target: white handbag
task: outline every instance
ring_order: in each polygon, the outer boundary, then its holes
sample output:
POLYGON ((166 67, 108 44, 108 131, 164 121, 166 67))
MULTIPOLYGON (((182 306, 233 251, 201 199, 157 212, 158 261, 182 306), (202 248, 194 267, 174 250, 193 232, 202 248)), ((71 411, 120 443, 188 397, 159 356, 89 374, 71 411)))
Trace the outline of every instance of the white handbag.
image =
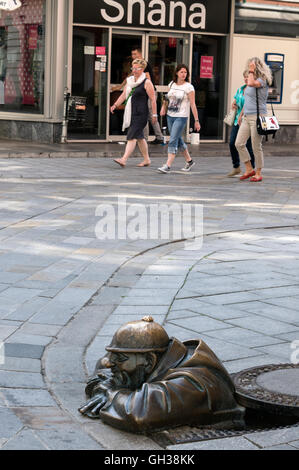
POLYGON ((232 126, 234 123, 236 115, 236 109, 233 109, 224 117, 223 122, 229 126, 232 126))

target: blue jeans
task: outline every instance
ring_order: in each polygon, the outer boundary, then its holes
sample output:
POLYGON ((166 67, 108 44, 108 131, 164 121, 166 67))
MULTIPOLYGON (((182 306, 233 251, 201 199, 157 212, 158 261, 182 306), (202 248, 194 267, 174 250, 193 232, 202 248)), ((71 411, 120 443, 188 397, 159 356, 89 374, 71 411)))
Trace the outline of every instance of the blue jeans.
POLYGON ((187 122, 188 117, 172 117, 167 114, 167 122, 168 128, 170 135, 170 139, 168 145, 168 153, 176 154, 179 149, 186 150, 187 146, 182 138, 182 134, 187 122))
MULTIPOLYGON (((231 130, 229 146, 232 159, 233 167, 237 169, 240 165, 240 160, 238 151, 236 148, 235 143, 237 136, 239 128, 239 125, 233 125, 231 130)), ((255 159, 252 147, 251 139, 250 137, 247 141, 246 146, 249 153, 250 154, 251 164, 254 169, 255 165, 255 159)))

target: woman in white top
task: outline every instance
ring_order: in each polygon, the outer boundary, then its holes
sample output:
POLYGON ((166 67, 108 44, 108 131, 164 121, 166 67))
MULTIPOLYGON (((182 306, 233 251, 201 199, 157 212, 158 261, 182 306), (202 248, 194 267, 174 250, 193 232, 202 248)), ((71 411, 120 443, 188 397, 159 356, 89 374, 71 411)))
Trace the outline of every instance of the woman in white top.
MULTIPOLYGON (((174 160, 178 150, 182 148, 186 163, 182 171, 189 171, 194 164, 188 151, 187 146, 182 137, 182 134, 187 123, 191 107, 195 122, 194 126, 196 131, 200 131, 200 124, 198 118, 198 114, 195 102, 195 91, 193 85, 189 83, 190 74, 187 65, 181 64, 177 66, 174 75, 174 79, 169 85, 169 90, 167 96, 168 101, 167 120, 168 129, 170 134, 170 139, 168 145, 168 156, 167 163, 157 170, 162 173, 168 173, 174 160)), ((159 114, 163 117, 166 113, 166 111, 164 103, 159 114)))

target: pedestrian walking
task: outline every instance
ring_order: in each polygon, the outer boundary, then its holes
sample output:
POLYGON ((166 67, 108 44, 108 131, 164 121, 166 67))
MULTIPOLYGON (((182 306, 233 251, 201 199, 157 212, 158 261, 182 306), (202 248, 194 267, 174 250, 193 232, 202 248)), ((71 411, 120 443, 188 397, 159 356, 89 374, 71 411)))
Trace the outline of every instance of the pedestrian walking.
POLYGON ((186 172, 190 170, 194 164, 189 153, 187 146, 182 137, 183 132, 186 126, 191 107, 195 122, 194 126, 196 131, 200 131, 200 125, 195 100, 195 91, 193 85, 189 82, 190 74, 188 67, 184 64, 181 64, 176 67, 173 81, 168 85, 169 89, 167 95, 168 105, 167 112, 165 102, 163 104, 160 113, 161 117, 167 114, 167 123, 170 136, 168 147, 168 157, 167 162, 157 170, 162 173, 169 173, 173 162, 179 149, 183 150, 184 157, 186 162, 184 168, 181 169, 186 172))
POLYGON ((153 121, 157 120, 155 92, 152 82, 146 76, 144 72, 147 62, 143 59, 135 59, 132 63, 132 71, 133 75, 127 78, 127 82, 121 95, 111 107, 111 113, 125 101, 126 103, 124 114, 123 131, 128 127, 127 138, 127 144, 123 157, 118 159, 113 160, 122 167, 125 167, 128 159, 134 150, 137 142, 140 150, 143 156, 143 161, 137 166, 144 167, 149 166, 151 162, 148 151, 148 147, 143 131, 148 119, 148 100, 150 99, 152 108, 154 112, 153 121))
MULTIPOLYGON (((163 135, 161 131, 160 125, 158 119, 154 120, 153 117, 157 117, 153 111, 150 99, 148 104, 149 110, 149 116, 148 121, 144 130, 144 134, 147 141, 148 140, 149 132, 149 122, 151 123, 155 136, 155 140, 150 142, 152 144, 163 144, 163 135)), ((147 67, 143 70, 146 75, 152 82, 155 89, 155 85, 154 74, 152 68, 149 62, 147 62, 147 67)), ((131 52, 131 56, 133 60, 140 58, 142 58, 142 52, 140 46, 133 46, 131 52)), ((155 90, 156 100, 157 98, 157 94, 155 90)))
POLYGON ((257 98, 256 93, 258 93, 259 106, 260 116, 267 116, 267 101, 269 85, 272 83, 272 74, 270 69, 266 63, 257 57, 248 59, 245 70, 248 74, 247 86, 244 93, 244 104, 242 121, 235 144, 241 160, 245 165, 245 172, 240 178, 241 181, 249 178, 251 182, 259 182, 263 180, 261 172, 264 165, 264 160, 262 144, 262 136, 257 133, 257 98), (251 136, 253 152, 256 160, 256 172, 253 168, 250 160, 250 156, 246 146, 247 140, 251 136))
MULTIPOLYGON (((245 84, 240 87, 235 93, 232 105, 232 109, 236 109, 236 114, 234 122, 231 129, 229 146, 232 160, 233 168, 231 172, 226 176, 233 177, 241 173, 240 164, 240 159, 239 154, 236 148, 235 143, 242 119, 244 103, 244 93, 247 86, 248 76, 247 72, 244 72, 243 75, 245 84)), ((249 153, 252 167, 254 169, 255 165, 255 161, 254 154, 252 148, 251 138, 250 136, 246 143, 246 146, 249 153)))

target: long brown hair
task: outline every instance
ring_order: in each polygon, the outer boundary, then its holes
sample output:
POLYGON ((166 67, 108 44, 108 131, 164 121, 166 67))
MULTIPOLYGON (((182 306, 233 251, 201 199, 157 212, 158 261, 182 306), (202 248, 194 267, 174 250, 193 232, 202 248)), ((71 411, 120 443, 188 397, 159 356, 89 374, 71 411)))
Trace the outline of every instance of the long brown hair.
POLYGON ((190 80, 190 72, 188 67, 184 64, 178 64, 174 72, 173 81, 173 82, 177 83, 178 78, 177 74, 180 70, 184 68, 187 72, 186 81, 189 82, 190 80))

